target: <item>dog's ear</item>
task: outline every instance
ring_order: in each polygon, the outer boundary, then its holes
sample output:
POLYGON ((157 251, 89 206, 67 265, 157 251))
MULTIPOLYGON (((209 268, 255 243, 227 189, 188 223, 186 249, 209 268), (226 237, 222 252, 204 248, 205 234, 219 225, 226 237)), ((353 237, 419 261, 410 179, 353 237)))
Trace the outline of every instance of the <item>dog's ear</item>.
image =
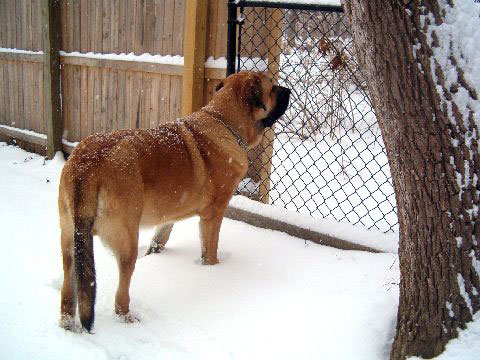
POLYGON ((224 84, 224 82, 222 81, 216 86, 215 91, 217 92, 221 89, 223 88, 224 84))
POLYGON ((249 104, 254 107, 266 109, 266 108, 263 102, 263 90, 261 80, 258 76, 251 76, 244 82, 241 93, 241 98, 246 99, 249 104))

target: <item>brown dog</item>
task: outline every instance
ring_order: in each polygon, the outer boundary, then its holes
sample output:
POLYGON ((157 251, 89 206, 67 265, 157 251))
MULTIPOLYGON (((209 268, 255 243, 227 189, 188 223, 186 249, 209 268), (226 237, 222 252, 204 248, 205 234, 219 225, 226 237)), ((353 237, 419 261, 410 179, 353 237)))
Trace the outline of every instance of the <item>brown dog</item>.
POLYGON ((273 84, 266 76, 258 73, 245 72, 230 76, 218 85, 216 94, 207 106, 179 121, 162 125, 155 129, 122 130, 100 135, 93 135, 80 142, 67 161, 62 171, 59 193, 59 206, 64 274, 64 281, 61 293, 61 325, 67 329, 73 329, 77 301, 82 327, 89 331, 93 327, 96 286, 92 236, 98 234, 116 255, 119 269, 119 283, 115 300, 115 311, 129 322, 135 320, 129 314, 129 287, 137 256, 139 227, 167 224, 195 215, 199 215, 202 247, 202 259, 205 264, 216 264, 220 225, 227 205, 239 182, 246 174, 248 163, 246 149, 258 144, 266 127, 271 126, 285 111, 288 105, 290 90, 273 84))

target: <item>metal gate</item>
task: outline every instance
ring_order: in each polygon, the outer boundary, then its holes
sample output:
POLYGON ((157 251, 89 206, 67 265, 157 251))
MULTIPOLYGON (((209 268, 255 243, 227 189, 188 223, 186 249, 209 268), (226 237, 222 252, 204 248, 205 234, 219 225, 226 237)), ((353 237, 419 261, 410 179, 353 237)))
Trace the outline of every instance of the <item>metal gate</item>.
POLYGON ((238 71, 249 70, 268 72, 277 83, 292 89, 291 102, 288 110, 272 131, 268 132, 258 147, 249 152, 250 166, 248 177, 239 184, 238 192, 251 198, 319 218, 331 218, 385 231, 396 231, 398 227, 395 198, 384 144, 368 94, 364 77, 353 53, 351 35, 341 7, 264 1, 229 0, 227 73, 231 74, 238 71))

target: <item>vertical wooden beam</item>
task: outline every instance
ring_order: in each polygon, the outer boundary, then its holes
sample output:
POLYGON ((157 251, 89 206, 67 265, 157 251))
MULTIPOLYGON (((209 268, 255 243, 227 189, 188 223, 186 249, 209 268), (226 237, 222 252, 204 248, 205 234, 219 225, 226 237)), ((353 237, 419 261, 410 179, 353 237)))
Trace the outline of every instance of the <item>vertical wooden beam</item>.
MULTIPOLYGON (((279 75, 281 47, 281 41, 283 30, 282 28, 284 15, 282 9, 274 9, 267 21, 267 27, 269 31, 269 35, 266 41, 268 50, 268 75, 272 78, 274 83, 277 84, 277 79, 279 75)), ((260 201, 267 204, 269 203, 270 179, 272 165, 273 145, 275 136, 274 133, 274 126, 266 131, 260 145, 265 150, 260 154, 261 167, 259 172, 260 178, 260 184, 259 189, 260 201)))
POLYGON ((60 40, 60 28, 59 24, 60 12, 60 2, 57 0, 42 0, 42 17, 43 29, 44 51, 44 74, 45 118, 47 125, 47 156, 49 159, 53 158, 56 152, 62 150, 62 133, 63 129, 60 94, 60 64, 59 60, 60 40))
POLYGON ((186 5, 184 37, 184 64, 182 110, 182 116, 187 115, 201 108, 204 101, 203 96, 204 74, 205 70, 204 68, 206 48, 206 21, 208 5, 207 0, 187 0, 186 5))

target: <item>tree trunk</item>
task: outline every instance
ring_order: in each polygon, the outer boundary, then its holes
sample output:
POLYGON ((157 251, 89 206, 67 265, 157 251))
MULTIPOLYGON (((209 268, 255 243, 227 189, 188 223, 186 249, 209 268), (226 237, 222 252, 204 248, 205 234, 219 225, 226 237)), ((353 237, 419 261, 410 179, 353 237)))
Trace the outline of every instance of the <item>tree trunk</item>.
POLYGON ((478 148, 478 126, 480 115, 471 110, 479 105, 476 90, 468 83, 452 49, 456 44, 451 42, 445 47, 439 35, 444 18, 452 6, 445 0, 425 1, 344 0, 344 7, 350 21, 357 56, 366 76, 371 98, 387 150, 397 201, 400 230, 399 254, 400 262, 400 296, 396 333, 391 354, 391 359, 402 359, 408 356, 432 357, 441 353, 449 340, 457 336, 457 328, 463 328, 480 306, 480 254, 479 250, 480 224, 478 219, 480 160, 478 148), (450 64, 450 73, 445 75, 443 63, 450 64), (448 55, 443 57, 438 55, 442 46, 448 55), (455 75, 452 82, 452 70, 455 75))

